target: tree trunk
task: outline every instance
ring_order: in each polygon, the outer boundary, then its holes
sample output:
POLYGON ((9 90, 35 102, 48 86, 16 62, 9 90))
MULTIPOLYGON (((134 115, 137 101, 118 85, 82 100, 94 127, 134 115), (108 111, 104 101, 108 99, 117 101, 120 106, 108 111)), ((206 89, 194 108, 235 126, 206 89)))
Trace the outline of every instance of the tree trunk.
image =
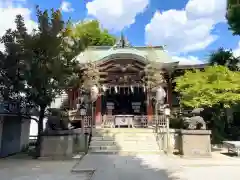
POLYGON ((36 151, 35 158, 36 158, 40 157, 41 153, 42 136, 43 132, 43 123, 45 108, 47 107, 40 107, 40 111, 38 123, 38 132, 36 144, 36 151))

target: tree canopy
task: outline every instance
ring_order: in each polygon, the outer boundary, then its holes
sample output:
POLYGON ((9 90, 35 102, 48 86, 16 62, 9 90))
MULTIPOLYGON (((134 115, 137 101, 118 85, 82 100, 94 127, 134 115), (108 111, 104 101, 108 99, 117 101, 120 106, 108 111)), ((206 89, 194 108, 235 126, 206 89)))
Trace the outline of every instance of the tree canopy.
MULTIPOLYGON (((1 39, 5 46, 5 52, 0 54, 1 62, 0 73, 1 71, 1 83, 3 88, 8 90, 8 92, 13 92, 15 91, 24 93, 27 100, 33 104, 39 109, 38 133, 41 134, 43 130, 43 120, 47 106, 49 106, 53 100, 67 88, 74 74, 77 74, 78 67, 74 57, 85 49, 85 43, 76 38, 71 38, 71 29, 69 29, 69 22, 64 22, 60 11, 52 9, 50 14, 47 10, 42 11, 37 7, 37 12, 38 28, 32 32, 28 34, 23 17, 20 15, 17 16, 15 21, 16 25, 16 30, 8 30, 1 39), (14 87, 12 91, 10 91, 8 86, 12 83, 14 87)), ((37 156, 40 152, 41 136, 38 136, 37 143, 37 156)))
POLYGON ((86 46, 110 46, 114 45, 116 41, 116 37, 112 35, 105 29, 101 29, 99 22, 96 20, 92 20, 88 21, 84 21, 79 23, 74 26, 72 26, 72 35, 80 39, 84 39, 85 43, 86 41, 86 46))
POLYGON ((227 1, 228 5, 227 5, 228 7, 226 17, 228 21, 229 29, 232 30, 234 36, 235 35, 240 35, 240 4, 235 0, 229 0, 227 1))
POLYGON ((181 97, 181 102, 184 106, 196 108, 194 107, 211 107, 215 105, 222 104, 225 106, 230 106, 240 101, 240 72, 236 72, 230 71, 227 67, 223 66, 209 66, 204 69, 204 71, 197 70, 191 71, 187 71, 183 76, 176 78, 176 91, 180 93, 181 97))
POLYGON ((14 99, 16 100, 17 97, 19 93, 23 90, 24 86, 24 81, 22 72, 23 68, 23 65, 21 60, 21 56, 19 53, 19 47, 14 41, 14 34, 15 33, 10 30, 8 30, 5 35, 1 38, 1 42, 5 44, 5 48, 6 48, 5 52, 0 52, 0 85, 1 83, 0 91, 1 97, 6 101, 14 99))
POLYGON ((157 62, 156 61, 157 56, 153 48, 149 47, 148 50, 147 54, 147 58, 146 59, 148 60, 147 64, 144 69, 143 72, 143 76, 142 80, 145 85, 146 85, 147 89, 151 91, 159 87, 164 81, 163 72, 161 72, 161 64, 160 64, 157 62))
POLYGON ((209 61, 211 65, 220 65, 228 67, 230 70, 235 71, 239 70, 240 66, 240 59, 239 57, 235 57, 232 50, 226 50, 223 48, 219 48, 219 49, 211 53, 210 56, 209 61))

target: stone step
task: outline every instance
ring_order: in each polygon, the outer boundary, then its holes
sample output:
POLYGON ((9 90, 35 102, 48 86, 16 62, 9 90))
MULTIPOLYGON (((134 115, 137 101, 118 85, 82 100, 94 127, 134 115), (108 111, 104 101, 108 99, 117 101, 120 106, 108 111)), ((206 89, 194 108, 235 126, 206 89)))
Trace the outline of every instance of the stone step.
POLYGON ((93 134, 96 133, 150 133, 154 132, 154 129, 142 128, 102 128, 100 129, 95 129, 93 130, 93 134))
POLYGON ((92 150, 132 150, 130 151, 139 150, 158 150, 159 148, 158 146, 152 145, 131 145, 127 146, 115 145, 108 145, 110 146, 104 145, 98 146, 90 145, 89 149, 92 150))
POLYGON ((115 138, 114 137, 102 136, 93 136, 91 139, 91 141, 115 141, 115 138))
POLYGON ((93 135, 98 134, 147 134, 156 133, 153 131, 141 131, 143 132, 139 131, 94 131, 93 129, 93 135))
POLYGON ((118 150, 97 150, 95 151, 89 151, 89 153, 94 154, 111 154, 126 155, 130 155, 145 154, 162 154, 163 152, 164 151, 156 150, 158 151, 151 150, 153 151, 147 150, 140 150, 134 151, 118 150))
POLYGON ((135 137, 121 136, 114 137, 104 136, 93 136, 92 139, 92 141, 108 140, 113 141, 120 141, 124 140, 129 141, 156 141, 156 137, 154 136, 139 137, 135 137))
POLYGON ((101 145, 105 146, 106 144, 106 146, 111 145, 115 145, 118 143, 114 141, 101 140, 99 141, 97 140, 93 141, 92 140, 90 144, 93 146, 103 146, 101 145))
POLYGON ((129 128, 125 129, 120 128, 110 129, 104 128, 106 129, 96 129, 94 130, 89 149, 89 152, 94 153, 101 153, 118 154, 127 153, 125 154, 132 153, 160 153, 160 151, 158 145, 156 141, 156 137, 152 129, 134 129, 129 128))
POLYGON ((145 146, 143 147, 158 147, 158 144, 156 143, 145 142, 145 143, 134 142, 128 143, 130 142, 120 142, 122 143, 116 142, 102 142, 104 143, 98 142, 94 142, 89 144, 92 146, 114 146, 112 145, 117 146, 126 147, 130 146, 139 147, 145 146))
POLYGON ((126 133, 106 133, 100 134, 102 133, 100 133, 93 134, 93 137, 107 137, 105 136, 112 137, 123 137, 121 136, 126 137, 153 137, 157 136, 153 133, 144 133, 140 134, 126 133))

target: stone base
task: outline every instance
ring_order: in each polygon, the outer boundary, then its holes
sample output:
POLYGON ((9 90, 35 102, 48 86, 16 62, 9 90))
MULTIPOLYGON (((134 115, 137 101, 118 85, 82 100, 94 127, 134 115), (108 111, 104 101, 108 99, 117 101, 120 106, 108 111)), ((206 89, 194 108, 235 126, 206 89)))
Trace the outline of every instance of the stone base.
POLYGON ((46 134, 45 133, 42 137, 41 156, 40 154, 41 158, 58 159, 67 159, 71 158, 76 154, 80 152, 85 152, 88 148, 88 144, 89 136, 85 137, 85 135, 81 133, 82 132, 78 129, 73 129, 75 130, 70 130, 53 132, 46 134))
POLYGON ((185 158, 207 158, 211 157, 211 143, 210 139, 211 131, 207 130, 180 130, 180 154, 185 158))

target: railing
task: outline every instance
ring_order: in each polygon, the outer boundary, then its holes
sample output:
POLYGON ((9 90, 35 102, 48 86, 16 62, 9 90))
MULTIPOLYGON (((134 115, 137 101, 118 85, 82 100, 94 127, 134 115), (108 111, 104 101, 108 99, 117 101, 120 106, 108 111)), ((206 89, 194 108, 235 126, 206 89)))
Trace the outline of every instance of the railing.
POLYGON ((101 126, 104 127, 114 128, 115 126, 115 116, 113 115, 103 115, 102 118, 102 122, 101 126))
MULTIPOLYGON (((167 127, 167 120, 165 116, 165 115, 156 116, 152 116, 151 121, 148 121, 148 116, 146 115, 136 115, 132 117, 134 118, 133 119, 132 126, 134 127, 138 127, 145 128, 150 126, 167 127)), ((105 115, 103 116, 102 117, 102 127, 114 128, 115 126, 115 116, 113 115, 105 115)))
POLYGON ((92 122, 92 116, 84 116, 84 123, 83 123, 85 128, 90 128, 92 123, 91 120, 92 122))
MULTIPOLYGON (((167 123, 168 123, 165 115, 152 116, 150 121, 148 121, 148 116, 146 115, 134 115, 131 123, 132 127, 138 127, 145 128, 150 126, 159 127, 163 127, 163 128, 167 127, 167 123)), ((74 111, 69 112, 69 119, 72 121, 82 121, 83 118, 83 123, 80 124, 82 124, 84 128, 91 128, 92 124, 93 126, 92 120, 92 116, 79 116, 76 110, 74 111)), ((105 115, 101 116, 101 125, 104 129, 104 127, 109 128, 115 128, 115 115, 105 115)))
POLYGON ((77 114, 79 114, 77 110, 73 110, 69 111, 69 120, 72 121, 78 121, 82 124, 81 125, 82 132, 89 132, 91 131, 92 123, 92 116, 81 116, 77 114))
POLYGON ((153 125, 155 126, 164 128, 167 127, 167 123, 168 123, 165 115, 159 115, 157 116, 153 116, 153 125))

